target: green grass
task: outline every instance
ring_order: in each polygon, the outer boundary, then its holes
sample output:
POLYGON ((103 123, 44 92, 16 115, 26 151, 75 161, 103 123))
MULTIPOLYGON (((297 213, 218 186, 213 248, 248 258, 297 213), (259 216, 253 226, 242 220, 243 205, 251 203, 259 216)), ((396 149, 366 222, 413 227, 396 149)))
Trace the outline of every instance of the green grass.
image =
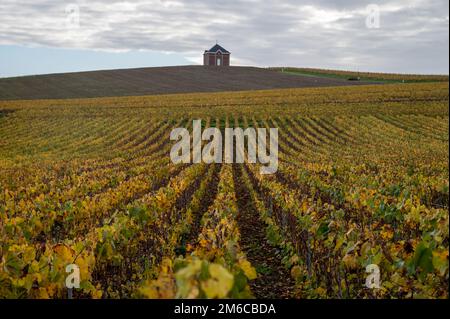
MULTIPOLYGON (((281 73, 286 74, 300 76, 319 77, 324 78, 328 78, 343 79, 348 80, 349 76, 340 75, 336 74, 328 73, 330 74, 322 74, 310 72, 298 71, 280 71, 281 73)), ((360 81, 374 82, 387 83, 403 83, 402 81, 398 80, 391 80, 373 79, 360 77, 360 81)), ((406 80, 405 83, 407 83, 406 80)))
POLYGON ((384 74, 361 72, 341 71, 327 70, 313 69, 291 68, 271 68, 285 74, 315 77, 341 79, 348 80, 352 78, 360 77, 360 81, 377 82, 389 84, 390 83, 420 83, 443 82, 448 82, 448 76, 418 75, 384 74), (386 75, 386 79, 382 77, 386 75))

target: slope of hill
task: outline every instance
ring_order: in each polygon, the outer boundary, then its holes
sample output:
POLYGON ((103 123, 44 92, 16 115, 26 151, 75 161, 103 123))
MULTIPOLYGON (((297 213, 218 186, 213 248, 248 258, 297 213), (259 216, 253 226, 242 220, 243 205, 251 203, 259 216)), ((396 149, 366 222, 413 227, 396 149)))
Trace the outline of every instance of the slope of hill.
POLYGON ((97 71, 17 77, 0 79, 0 100, 35 99, 56 99, 125 96, 182 93, 231 91, 288 88, 335 86, 363 84, 339 79, 329 79, 320 77, 300 76, 294 76, 287 74, 283 74, 274 70, 251 67, 229 67, 225 68, 194 66, 183 66, 179 67, 166 67, 97 71))

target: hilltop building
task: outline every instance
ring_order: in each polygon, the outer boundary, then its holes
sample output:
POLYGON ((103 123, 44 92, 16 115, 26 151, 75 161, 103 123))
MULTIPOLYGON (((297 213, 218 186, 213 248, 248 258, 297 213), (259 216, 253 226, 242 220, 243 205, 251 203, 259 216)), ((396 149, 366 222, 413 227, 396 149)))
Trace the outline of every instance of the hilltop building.
POLYGON ((209 50, 204 51, 204 65, 207 66, 230 66, 230 57, 231 53, 218 44, 217 44, 209 50))

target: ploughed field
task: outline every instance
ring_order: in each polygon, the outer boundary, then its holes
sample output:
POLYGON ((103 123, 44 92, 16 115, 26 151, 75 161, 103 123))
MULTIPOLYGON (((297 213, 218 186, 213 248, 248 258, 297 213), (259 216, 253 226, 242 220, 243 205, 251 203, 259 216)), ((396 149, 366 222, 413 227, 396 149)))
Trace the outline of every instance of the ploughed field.
POLYGON ((349 81, 343 79, 284 74, 275 70, 252 67, 215 67, 193 66, 180 66, 176 67, 160 67, 68 73, 17 77, 0 79, 0 100, 35 99, 58 99, 127 96, 201 92, 212 92, 293 88, 356 85, 363 83, 349 81))
POLYGON ((68 298, 66 265, 75 263, 80 269, 81 287, 72 291, 73 298, 169 298, 173 297, 196 298, 250 297, 267 298, 448 298, 449 196, 449 161, 448 83, 422 83, 326 88, 270 90, 266 91, 63 100, 0 101, 0 297, 43 298, 68 298), (261 175, 258 164, 172 164, 169 155, 172 144, 168 136, 175 126, 191 129, 194 119, 201 119, 203 127, 279 128, 279 168, 274 175, 261 175), (366 266, 374 264, 380 268, 380 289, 366 289, 366 266))

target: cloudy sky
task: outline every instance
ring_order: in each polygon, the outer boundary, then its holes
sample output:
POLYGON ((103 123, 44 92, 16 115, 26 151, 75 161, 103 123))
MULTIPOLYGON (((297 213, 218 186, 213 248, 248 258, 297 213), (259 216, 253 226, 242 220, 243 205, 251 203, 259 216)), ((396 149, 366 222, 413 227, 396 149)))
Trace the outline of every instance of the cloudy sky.
POLYGON ((317 67, 351 70, 414 73, 439 73, 448 74, 449 62, 449 0, 208 0, 144 0, 128 1, 106 0, 0 0, 0 76, 112 68, 170 65, 197 64, 202 63, 202 53, 217 41, 232 53, 232 64, 237 65, 317 67))

